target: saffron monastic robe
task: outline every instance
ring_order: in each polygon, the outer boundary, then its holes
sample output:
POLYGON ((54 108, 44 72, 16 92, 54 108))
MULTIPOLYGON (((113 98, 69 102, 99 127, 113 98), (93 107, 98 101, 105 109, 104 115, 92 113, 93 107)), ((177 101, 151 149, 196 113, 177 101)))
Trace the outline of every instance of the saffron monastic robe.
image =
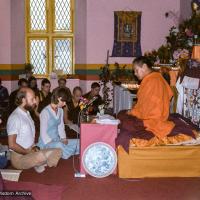
POLYGON ((168 120, 169 115, 170 99, 172 98, 173 94, 173 93, 169 85, 164 79, 160 73, 156 72, 152 72, 143 79, 141 85, 137 94, 138 101, 137 103, 132 109, 130 114, 138 118, 139 119, 143 120, 144 125, 146 128, 146 130, 150 131, 156 136, 159 138, 162 138, 166 136, 170 133, 174 126, 175 126, 173 122, 169 121, 168 120))
POLYGON ((138 146, 155 146, 171 144, 176 144, 185 141, 190 140, 197 137, 197 132, 198 128, 187 119, 182 116, 178 114, 169 114, 170 100, 173 96, 173 92, 168 84, 164 79, 161 74, 156 72, 152 72, 143 79, 137 94, 138 99, 137 103, 127 115, 127 111, 122 111, 118 114, 117 118, 121 120, 120 128, 120 132, 116 140, 116 145, 122 145, 127 152, 129 148, 129 143, 138 146))

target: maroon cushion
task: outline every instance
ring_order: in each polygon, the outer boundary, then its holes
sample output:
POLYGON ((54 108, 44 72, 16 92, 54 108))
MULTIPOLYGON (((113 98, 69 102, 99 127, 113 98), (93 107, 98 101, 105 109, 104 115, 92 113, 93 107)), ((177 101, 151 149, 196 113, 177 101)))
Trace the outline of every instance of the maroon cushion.
MULTIPOLYGON (((5 181, 4 183, 4 187, 5 191, 31 191, 32 193, 33 200, 34 199, 41 200, 47 200, 45 199, 52 200, 61 200, 63 191, 66 189, 66 186, 48 185, 41 184, 30 182, 19 182, 5 181)), ((26 199, 32 199, 32 198, 28 197, 29 198, 26 197, 22 198, 17 198, 21 200, 21 199, 25 200, 26 199)), ((13 199, 11 198, 9 198, 9 200, 13 199)))

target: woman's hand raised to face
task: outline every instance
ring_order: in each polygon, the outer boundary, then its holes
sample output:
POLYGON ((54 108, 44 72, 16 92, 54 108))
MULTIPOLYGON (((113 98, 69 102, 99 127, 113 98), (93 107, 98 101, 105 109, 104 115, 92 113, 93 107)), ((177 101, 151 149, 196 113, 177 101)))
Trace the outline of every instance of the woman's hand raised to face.
POLYGON ((61 142, 66 145, 67 143, 68 145, 68 141, 65 137, 64 139, 61 139, 61 142))

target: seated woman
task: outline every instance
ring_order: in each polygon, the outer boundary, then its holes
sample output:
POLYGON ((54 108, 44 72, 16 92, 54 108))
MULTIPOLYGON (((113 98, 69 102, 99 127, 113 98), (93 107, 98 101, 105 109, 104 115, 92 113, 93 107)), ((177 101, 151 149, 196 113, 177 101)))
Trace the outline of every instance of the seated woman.
POLYGON ((196 127, 181 116, 177 114, 169 115, 169 111, 170 101, 173 95, 172 91, 169 85, 159 72, 155 72, 151 69, 152 65, 147 58, 142 56, 143 57, 136 58, 133 62, 133 68, 138 79, 141 80, 141 84, 137 94, 137 98, 138 100, 135 106, 127 113, 119 113, 118 116, 121 121, 121 125, 120 126, 121 130, 116 142, 117 142, 117 145, 121 145, 127 150, 128 150, 130 139, 137 146, 149 146, 176 143, 192 139, 196 137, 197 133, 198 132, 194 131, 196 127))
POLYGON ((79 108, 80 99, 82 96, 82 89, 79 87, 75 87, 73 90, 72 101, 68 103, 67 104, 64 108, 64 121, 66 125, 66 129, 67 135, 69 138, 76 138, 79 131, 78 124, 79 117, 80 107, 79 108))
POLYGON ((40 115, 40 135, 38 145, 41 149, 52 148, 60 148, 62 151, 62 157, 63 159, 67 159, 71 156, 77 154, 79 154, 79 140, 75 139, 66 139, 66 135, 64 127, 63 115, 63 111, 62 107, 66 105, 66 102, 68 98, 65 92, 65 88, 57 88, 53 93, 51 99, 51 103, 43 109, 40 115))

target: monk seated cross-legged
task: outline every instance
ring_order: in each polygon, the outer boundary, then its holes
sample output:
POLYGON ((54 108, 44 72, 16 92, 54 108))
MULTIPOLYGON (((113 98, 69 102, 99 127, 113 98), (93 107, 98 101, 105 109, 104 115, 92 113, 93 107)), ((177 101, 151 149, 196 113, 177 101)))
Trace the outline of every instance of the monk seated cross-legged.
POLYGON ((121 122, 120 127, 120 133, 116 141, 117 145, 122 145, 128 151, 130 140, 134 146, 152 146, 161 145, 174 144, 189 140, 195 139, 197 136, 197 132, 198 128, 185 118, 178 114, 169 115, 170 101, 173 95, 172 91, 169 85, 165 80, 159 72, 155 72, 151 69, 152 65, 147 58, 142 56, 143 57, 136 58, 133 62, 133 67, 135 74, 140 81, 141 79, 141 84, 139 89, 137 95, 138 100, 135 106, 134 105, 131 111, 121 112, 117 115, 121 122))

